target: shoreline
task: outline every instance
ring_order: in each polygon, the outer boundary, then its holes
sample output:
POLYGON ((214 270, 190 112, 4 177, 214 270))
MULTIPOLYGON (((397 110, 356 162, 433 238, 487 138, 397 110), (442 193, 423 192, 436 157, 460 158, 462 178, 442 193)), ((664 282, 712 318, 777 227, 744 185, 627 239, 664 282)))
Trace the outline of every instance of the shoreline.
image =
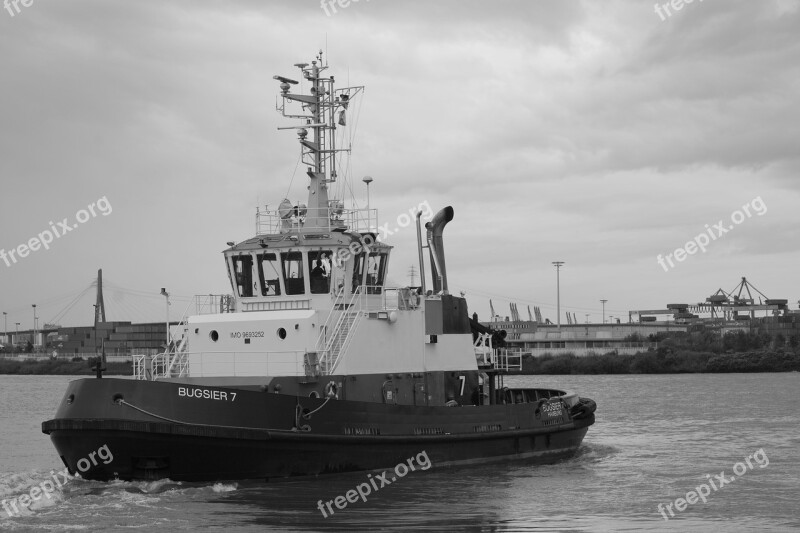
MULTIPOLYGON (((0 359, 0 375, 78 375, 95 376, 95 371, 90 367, 95 361, 79 361, 44 359, 0 359)), ((131 362, 114 362, 105 364, 107 370, 102 374, 106 376, 133 376, 133 367, 131 362)))
MULTIPOLYGON (((719 373, 800 372, 800 354, 789 351, 752 351, 720 354, 687 350, 666 353, 652 352, 641 352, 634 355, 621 355, 612 353, 577 356, 573 354, 546 355, 524 358, 521 371, 510 371, 508 375, 587 375, 719 373)), ((0 375, 80 375, 92 376, 96 373, 91 367, 94 361, 0 359, 0 375)), ((114 362, 106 364, 105 376, 133 376, 132 362, 114 362)))

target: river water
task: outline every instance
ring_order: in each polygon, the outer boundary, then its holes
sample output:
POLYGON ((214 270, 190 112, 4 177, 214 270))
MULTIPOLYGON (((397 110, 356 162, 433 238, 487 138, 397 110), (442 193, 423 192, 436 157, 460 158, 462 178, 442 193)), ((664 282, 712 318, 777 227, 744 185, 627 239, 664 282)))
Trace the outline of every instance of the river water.
POLYGON ((576 457, 554 465, 538 466, 518 461, 471 467, 417 470, 396 481, 324 518, 316 503, 334 499, 368 480, 364 473, 265 484, 251 483, 96 482, 73 479, 18 514, 9 503, 64 470, 47 436, 41 433, 41 422, 52 417, 70 376, 0 376, 0 496, 12 512, 0 507, 0 531, 484 531, 572 532, 617 531, 800 531, 800 373, 774 374, 575 376, 524 376, 507 379, 507 384, 569 388, 598 401, 597 417, 576 457), (676 502, 700 486, 706 501, 676 502))

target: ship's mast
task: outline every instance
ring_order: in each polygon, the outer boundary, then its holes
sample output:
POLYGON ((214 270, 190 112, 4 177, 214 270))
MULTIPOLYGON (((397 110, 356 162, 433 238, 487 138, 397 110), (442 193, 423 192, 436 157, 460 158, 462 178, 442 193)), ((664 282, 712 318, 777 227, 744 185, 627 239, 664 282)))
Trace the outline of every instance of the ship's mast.
POLYGON ((274 76, 281 84, 283 103, 278 109, 285 117, 305 120, 301 125, 278 128, 282 129, 296 129, 302 149, 302 162, 307 165, 307 173, 309 180, 307 210, 303 227, 310 229, 317 229, 330 227, 333 215, 328 195, 328 184, 337 180, 336 161, 336 152, 349 151, 349 148, 337 149, 335 145, 336 125, 336 113, 339 112, 339 125, 345 126, 345 112, 352 97, 364 87, 355 87, 340 89, 334 89, 334 76, 326 77, 321 75, 329 67, 322 62, 322 50, 310 66, 306 63, 296 64, 305 79, 309 80, 311 84, 309 95, 289 93, 291 85, 298 85, 297 81, 279 76, 274 76), (287 112, 286 100, 300 102, 304 114, 291 114, 287 112), (308 139, 309 128, 313 132, 312 139, 308 139))

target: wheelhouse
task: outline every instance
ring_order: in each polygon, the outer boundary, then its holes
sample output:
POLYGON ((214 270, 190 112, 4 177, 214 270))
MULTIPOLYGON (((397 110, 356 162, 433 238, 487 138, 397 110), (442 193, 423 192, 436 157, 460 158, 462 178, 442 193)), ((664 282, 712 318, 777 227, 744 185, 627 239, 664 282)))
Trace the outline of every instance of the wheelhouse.
POLYGON ((255 238, 233 246, 224 252, 227 270, 233 291, 242 311, 296 308, 325 308, 332 297, 353 295, 361 286, 361 295, 384 295, 391 246, 374 241, 372 234, 342 234, 319 243, 310 243, 308 236, 300 234, 282 235, 279 241, 267 244, 264 238, 255 238), (287 305, 255 305, 260 303, 267 304, 283 303, 287 305))

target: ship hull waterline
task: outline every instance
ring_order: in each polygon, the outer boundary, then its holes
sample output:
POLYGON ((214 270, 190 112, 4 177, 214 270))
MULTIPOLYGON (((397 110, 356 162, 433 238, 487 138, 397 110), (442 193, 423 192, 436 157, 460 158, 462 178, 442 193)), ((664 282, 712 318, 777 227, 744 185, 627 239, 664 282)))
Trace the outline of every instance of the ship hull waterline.
POLYGON ((593 418, 589 418, 586 426, 554 432, 511 431, 514 435, 496 434, 466 441, 455 436, 388 437, 315 438, 301 433, 279 434, 266 432, 259 438, 206 437, 171 433, 166 425, 163 432, 107 429, 113 426, 121 427, 132 423, 117 421, 69 421, 82 429, 64 429, 51 431, 51 439, 72 475, 80 470, 79 462, 90 456, 84 450, 96 450, 104 446, 113 451, 113 460, 106 465, 101 459, 80 475, 84 478, 105 481, 114 479, 129 480, 149 480, 169 478, 174 481, 264 480, 279 478, 386 469, 409 460, 424 452, 433 467, 476 464, 515 459, 526 459, 528 464, 546 464, 572 456, 577 450, 593 418))
POLYGON ((375 404, 340 400, 328 401, 244 390, 238 391, 239 409, 231 410, 232 403, 188 404, 176 401, 174 391, 180 384, 111 379, 73 381, 55 419, 43 423, 43 431, 49 435, 67 469, 89 480, 149 480, 167 478, 176 481, 261 480, 391 468, 424 452, 434 468, 524 458, 528 464, 549 463, 574 455, 594 420, 594 415, 546 427, 519 427, 520 418, 533 418, 533 405, 438 407, 375 404), (363 422, 359 425, 385 429, 379 434, 343 434, 342 427, 352 426, 354 418, 363 422), (411 427, 440 426, 446 430, 441 434, 411 435, 411 427), (297 425, 295 406, 320 410, 297 425), (462 431, 449 433, 443 421, 459 419, 462 431), (496 426, 481 432, 466 432, 463 427, 496 426), (131 400, 125 406, 108 400, 122 396, 131 400), (158 405, 165 417, 154 413, 158 405))

